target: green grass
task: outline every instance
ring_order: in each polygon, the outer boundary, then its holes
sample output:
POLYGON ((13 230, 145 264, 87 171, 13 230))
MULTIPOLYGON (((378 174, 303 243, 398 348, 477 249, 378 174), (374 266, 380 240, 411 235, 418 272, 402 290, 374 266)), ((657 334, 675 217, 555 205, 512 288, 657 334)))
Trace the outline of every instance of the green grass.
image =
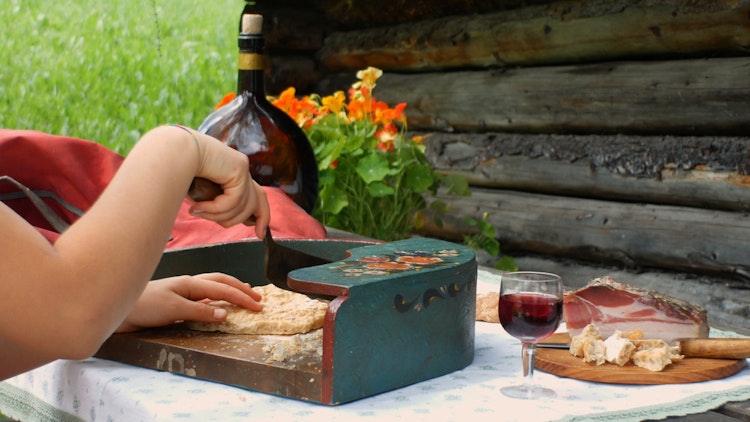
POLYGON ((140 0, 117 1, 85 0, 70 2, 45 0, 4 0, 0 12, 0 128, 29 129, 93 140, 124 154, 145 131, 163 123, 179 123, 197 128, 225 92, 236 90, 236 50, 237 24, 244 2, 240 0, 140 0))

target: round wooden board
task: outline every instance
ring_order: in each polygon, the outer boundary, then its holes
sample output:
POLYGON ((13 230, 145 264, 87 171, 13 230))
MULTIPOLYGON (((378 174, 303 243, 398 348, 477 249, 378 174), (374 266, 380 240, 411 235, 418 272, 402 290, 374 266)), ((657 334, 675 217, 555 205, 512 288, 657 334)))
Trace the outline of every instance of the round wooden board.
MULTIPOLYGON (((655 372, 629 364, 622 367, 609 363, 599 366, 592 363, 585 363, 582 358, 573 356, 565 349, 537 348, 535 368, 558 376, 602 383, 641 385, 692 383, 724 378, 735 374, 745 367, 747 360, 687 358, 669 365, 663 371, 655 372)), ((546 342, 569 341, 568 334, 562 333, 544 340, 546 342)))

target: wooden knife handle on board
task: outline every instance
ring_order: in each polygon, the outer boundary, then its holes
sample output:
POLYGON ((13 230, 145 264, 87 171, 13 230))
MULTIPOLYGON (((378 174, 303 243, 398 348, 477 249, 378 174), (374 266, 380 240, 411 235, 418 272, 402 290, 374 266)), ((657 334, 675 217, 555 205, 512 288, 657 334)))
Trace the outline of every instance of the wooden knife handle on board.
POLYGON ((687 357, 700 358, 740 359, 750 358, 750 338, 706 338, 704 339, 683 339, 676 342, 681 354, 687 357))
MULTIPOLYGON (((188 191, 188 195, 194 202, 208 201, 212 200, 223 193, 221 186, 207 179, 199 177, 193 178, 193 180, 188 191)), ((250 216, 243 224, 250 226, 255 225, 256 221, 255 216, 250 216)))

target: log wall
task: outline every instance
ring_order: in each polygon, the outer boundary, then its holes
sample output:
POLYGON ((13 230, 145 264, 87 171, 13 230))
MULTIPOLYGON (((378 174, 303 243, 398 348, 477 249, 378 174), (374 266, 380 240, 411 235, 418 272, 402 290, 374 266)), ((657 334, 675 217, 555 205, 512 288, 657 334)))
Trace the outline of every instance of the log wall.
POLYGON ((512 255, 537 254, 642 269, 661 269, 726 277, 750 288, 750 156, 750 0, 592 0, 588 1, 398 0, 393 2, 284 0, 258 1, 257 7, 271 24, 268 43, 273 72, 269 93, 293 84, 300 93, 347 89, 359 69, 372 65, 385 70, 374 96, 389 103, 407 102, 408 130, 425 134, 429 157, 439 171, 464 173, 473 187, 471 198, 438 197, 448 204, 448 215, 435 216, 421 233, 456 240, 471 230, 463 219, 488 213, 504 251, 512 255))

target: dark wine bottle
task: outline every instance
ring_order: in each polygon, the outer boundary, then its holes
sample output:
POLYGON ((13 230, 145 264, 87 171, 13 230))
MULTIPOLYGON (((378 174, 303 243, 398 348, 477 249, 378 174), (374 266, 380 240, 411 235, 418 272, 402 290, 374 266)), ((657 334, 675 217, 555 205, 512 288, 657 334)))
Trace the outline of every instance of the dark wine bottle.
POLYGON ((250 172, 258 184, 280 188, 308 213, 312 212, 318 196, 318 174, 317 163, 310 142, 302 130, 292 118, 268 101, 265 92, 264 79, 265 61, 261 14, 244 14, 242 18, 242 29, 238 38, 239 53, 237 97, 207 117, 197 129, 222 141, 247 155, 250 163, 250 172))

